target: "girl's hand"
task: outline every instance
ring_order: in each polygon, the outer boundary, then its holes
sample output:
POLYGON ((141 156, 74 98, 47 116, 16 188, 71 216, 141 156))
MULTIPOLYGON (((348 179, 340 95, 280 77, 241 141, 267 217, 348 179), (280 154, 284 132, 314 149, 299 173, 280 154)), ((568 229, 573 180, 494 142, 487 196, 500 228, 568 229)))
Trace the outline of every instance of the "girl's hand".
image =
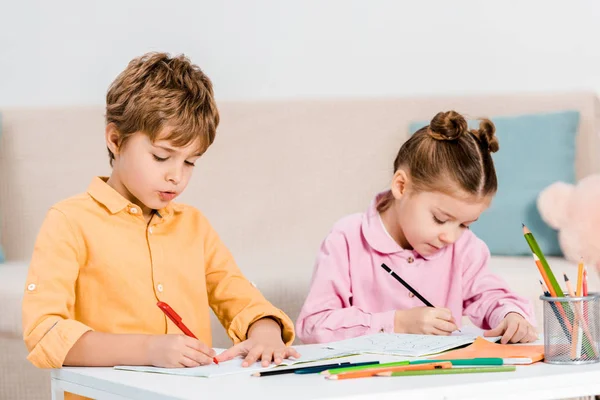
POLYGON ((153 335, 148 337, 146 347, 147 358, 151 366, 170 368, 194 367, 211 364, 215 355, 215 351, 205 344, 196 339, 184 335, 176 334, 170 334, 168 335, 153 335))
POLYGON ((487 337, 502 336, 501 341, 502 344, 511 343, 526 343, 534 341, 538 339, 538 335, 535 329, 524 317, 517 313, 512 312, 507 314, 500 324, 494 329, 486 331, 483 336, 487 337))
POLYGON ((230 348, 216 357, 219 362, 229 360, 239 356, 244 356, 245 358, 242 364, 243 368, 254 364, 259 358, 262 362, 262 366, 266 367, 273 361, 278 365, 282 363, 284 359, 291 357, 295 358, 299 358, 300 354, 294 349, 285 345, 281 336, 281 329, 278 323, 269 318, 263 318, 252 324, 248 332, 248 339, 230 348))
POLYGON ((459 329, 449 309, 444 308, 424 307, 416 307, 408 310, 398 310, 395 312, 394 325, 394 332, 399 333, 421 334, 448 335, 459 329))

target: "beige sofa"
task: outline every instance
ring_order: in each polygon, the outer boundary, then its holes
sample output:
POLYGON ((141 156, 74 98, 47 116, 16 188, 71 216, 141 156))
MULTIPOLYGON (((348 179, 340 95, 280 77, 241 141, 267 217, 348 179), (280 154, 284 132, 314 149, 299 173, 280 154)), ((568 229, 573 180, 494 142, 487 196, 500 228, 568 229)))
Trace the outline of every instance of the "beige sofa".
MULTIPOLYGON (((181 200, 196 206, 205 212, 232 251, 243 271, 271 301, 296 319, 308 288, 315 256, 320 243, 334 222, 344 215, 365 210, 374 194, 387 186, 394 156, 405 138, 410 121, 428 119, 440 110, 455 109, 473 116, 511 115, 532 112, 569 109, 579 109, 582 118, 577 143, 577 174, 579 178, 600 170, 599 106, 594 93, 577 93, 467 97, 240 103, 220 103, 222 121, 215 143, 198 164, 194 178, 181 200)), ((50 399, 48 372, 34 369, 25 359, 26 353, 22 340, 20 306, 27 264, 39 226, 49 206, 59 200, 85 190, 92 176, 110 173, 103 138, 103 107, 73 108, 54 109, 0 109, 3 122, 0 137, 0 237, 9 261, 0 267, 0 399, 50 399)), ((541 316, 537 270, 529 257, 492 257, 491 268, 507 280, 515 290, 535 302, 538 321, 541 316)), ((222 347, 229 343, 222 329, 213 318, 214 345, 222 347)), ((554 269, 573 273, 573 266, 560 259, 552 259, 554 269)), ((596 276, 592 275, 591 287, 600 287, 596 276)))

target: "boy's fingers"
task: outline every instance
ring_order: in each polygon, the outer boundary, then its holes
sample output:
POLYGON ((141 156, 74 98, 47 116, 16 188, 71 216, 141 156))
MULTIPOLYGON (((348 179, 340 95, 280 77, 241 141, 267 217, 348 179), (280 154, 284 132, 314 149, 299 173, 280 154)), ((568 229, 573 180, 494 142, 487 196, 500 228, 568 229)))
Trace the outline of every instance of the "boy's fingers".
POLYGON ((301 354, 295 349, 291 347, 287 347, 289 348, 286 348, 286 353, 285 351, 286 357, 284 358, 292 357, 297 359, 301 357, 301 354))
POLYGON ((263 347, 261 346, 256 346, 249 351, 242 364, 242 367, 246 367, 251 365, 256 362, 261 355, 263 351, 263 347))
POLYGON ((196 339, 189 337, 185 336, 186 339, 185 344, 189 347, 205 354, 208 356, 213 357, 216 355, 215 351, 211 348, 205 344, 196 339))
POLYGON ((194 360, 184 355, 181 361, 180 360, 180 364, 184 367, 190 368, 199 366, 201 364, 194 360))
POLYGON ((232 359, 238 356, 243 354, 243 348, 242 343, 238 343, 240 344, 235 345, 216 356, 217 360, 220 362, 227 361, 232 359))
MULTIPOLYGON (((183 352, 184 358, 188 358, 199 365, 207 365, 211 363, 212 363, 212 357, 207 356, 206 354, 192 348, 188 348, 183 352)), ((185 365, 188 366, 190 365, 185 365)), ((193 365, 196 366, 198 365, 193 365)))
POLYGON ((284 358, 286 357, 286 350, 284 349, 280 349, 273 352, 273 360, 276 365, 278 365, 282 363, 284 358))
POLYGON ((273 350, 269 348, 266 348, 262 353, 261 358, 262 366, 265 367, 269 366, 273 358, 274 354, 273 350))

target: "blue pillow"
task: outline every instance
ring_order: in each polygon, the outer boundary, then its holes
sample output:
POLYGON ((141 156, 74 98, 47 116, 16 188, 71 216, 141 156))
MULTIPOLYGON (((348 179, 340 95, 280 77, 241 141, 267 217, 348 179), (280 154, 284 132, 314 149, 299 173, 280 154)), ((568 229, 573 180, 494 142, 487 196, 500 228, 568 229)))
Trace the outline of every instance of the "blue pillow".
MULTIPOLYGON (((0 241, 0 263, 4 262, 5 258, 3 250, 0 241)), ((2 116, 0 113, 0 135, 2 132, 2 116)), ((0 239, 1 241, 1 236, 0 239)), ((1 140, 0 142, 1 144, 1 140)))
MULTIPOLYGON (((472 231, 487 244, 492 254, 499 255, 532 255, 523 235, 521 223, 525 223, 532 232, 545 255, 550 256, 561 256, 562 252, 559 245, 557 232, 544 223, 537 209, 536 201, 540 192, 550 184, 559 181, 575 184, 575 141, 578 130, 580 116, 578 111, 563 111, 559 112, 497 117, 488 116, 495 124, 500 150, 493 154, 498 180, 498 191, 490 206, 471 227, 472 231)), ((409 128, 411 134, 429 123, 427 122, 412 122, 409 128)), ((469 121, 470 127, 477 128, 479 121, 469 121)))

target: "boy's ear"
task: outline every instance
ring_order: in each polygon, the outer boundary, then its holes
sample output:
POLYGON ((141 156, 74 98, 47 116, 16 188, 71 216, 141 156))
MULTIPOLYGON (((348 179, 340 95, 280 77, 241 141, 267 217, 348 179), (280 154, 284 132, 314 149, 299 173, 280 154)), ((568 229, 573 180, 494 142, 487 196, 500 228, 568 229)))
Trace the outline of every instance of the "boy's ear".
POLYGON ((406 194, 408 187, 409 183, 409 177, 407 173, 403 169, 399 169, 394 175, 392 179, 391 186, 391 191, 395 199, 399 199, 406 194))
POLYGON ((116 156, 119 152, 120 134, 115 124, 114 123, 110 123, 106 125, 105 132, 105 136, 106 144, 109 150, 116 156))

